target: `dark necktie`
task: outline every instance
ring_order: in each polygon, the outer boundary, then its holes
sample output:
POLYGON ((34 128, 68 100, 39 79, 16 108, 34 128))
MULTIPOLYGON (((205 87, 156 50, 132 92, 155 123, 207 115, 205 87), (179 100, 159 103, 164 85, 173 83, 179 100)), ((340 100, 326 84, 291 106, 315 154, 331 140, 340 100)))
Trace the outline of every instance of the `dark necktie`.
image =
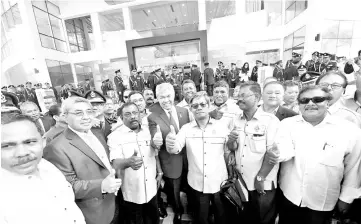
POLYGON ((172 111, 171 110, 169 111, 168 112, 170 116, 170 125, 173 125, 174 128, 176 133, 178 133, 179 130, 177 124, 174 119, 173 114, 172 116, 172 111))

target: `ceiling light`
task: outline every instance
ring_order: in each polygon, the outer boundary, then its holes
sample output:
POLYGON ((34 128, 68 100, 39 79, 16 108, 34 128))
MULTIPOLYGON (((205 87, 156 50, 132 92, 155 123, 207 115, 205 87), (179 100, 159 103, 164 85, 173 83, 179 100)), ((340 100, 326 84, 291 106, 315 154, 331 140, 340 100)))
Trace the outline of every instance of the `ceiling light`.
POLYGON ((156 22, 156 20, 153 21, 156 22))
POLYGON ((148 10, 148 13, 150 13, 150 10, 148 10))
POLYGON ((185 13, 184 16, 187 16, 185 13))
POLYGON ((183 8, 185 5, 186 4, 182 4, 183 8))

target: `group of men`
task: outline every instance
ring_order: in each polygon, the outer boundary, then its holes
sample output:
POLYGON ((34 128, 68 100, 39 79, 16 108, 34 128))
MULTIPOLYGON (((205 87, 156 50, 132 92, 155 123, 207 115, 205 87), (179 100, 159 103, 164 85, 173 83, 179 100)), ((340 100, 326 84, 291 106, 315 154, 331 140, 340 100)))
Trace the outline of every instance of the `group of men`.
MULTIPOLYGON (((297 223, 326 224, 336 213, 344 219, 350 219, 360 223, 361 171, 361 71, 355 73, 357 91, 348 100, 342 96, 349 82, 343 73, 332 70, 318 76, 312 76, 316 85, 310 85, 300 88, 300 84, 290 80, 281 83, 275 78, 268 79, 262 87, 256 82, 248 81, 235 85, 233 97, 229 96, 230 88, 228 82, 215 76, 211 94, 199 90, 197 83, 190 79, 160 82, 162 75, 161 70, 156 70, 152 81, 148 79, 149 88, 142 91, 134 84, 131 91, 123 89, 118 84, 117 92, 123 96, 124 102, 117 110, 118 117, 114 117, 114 104, 99 92, 90 90, 85 96, 73 95, 64 100, 61 105, 53 105, 49 110, 49 114, 56 123, 50 127, 45 119, 41 119, 36 103, 26 101, 17 109, 18 100, 12 93, 2 92, 2 140, 2 171, 5 189, 2 193, 2 220, 6 223, 85 223, 89 224, 110 223, 158 223, 167 216, 161 192, 165 193, 174 213, 173 223, 181 223, 185 210, 190 211, 195 223, 251 223, 274 224, 277 218, 280 224, 297 223), (236 169, 239 177, 245 181, 248 201, 244 201, 244 211, 237 210, 221 193, 222 183, 228 179, 232 167, 236 169), (183 207, 181 192, 187 195, 188 209, 183 207), (182 98, 176 106, 175 99, 178 91, 182 98), (43 215, 36 215, 40 209, 43 215), (27 186, 25 192, 21 186, 27 186)), ((134 71, 132 81, 137 82, 138 71, 134 71)), ((123 82, 114 80, 115 84, 123 82)), ((117 74, 116 79, 122 78, 117 74)))

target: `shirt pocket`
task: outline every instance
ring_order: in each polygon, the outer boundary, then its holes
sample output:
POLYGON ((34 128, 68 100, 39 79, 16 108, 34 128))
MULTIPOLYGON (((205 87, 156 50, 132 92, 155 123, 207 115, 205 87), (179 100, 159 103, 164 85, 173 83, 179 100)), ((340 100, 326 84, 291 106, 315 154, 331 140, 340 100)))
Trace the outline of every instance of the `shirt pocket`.
POLYGON ((254 133, 251 137, 251 149, 250 147, 251 152, 256 153, 264 154, 266 151, 266 135, 254 135, 254 133))
POLYGON ((343 155, 342 151, 339 146, 335 145, 333 145, 325 144, 325 145, 320 153, 320 164, 331 167, 339 167, 343 166, 344 155, 343 155))

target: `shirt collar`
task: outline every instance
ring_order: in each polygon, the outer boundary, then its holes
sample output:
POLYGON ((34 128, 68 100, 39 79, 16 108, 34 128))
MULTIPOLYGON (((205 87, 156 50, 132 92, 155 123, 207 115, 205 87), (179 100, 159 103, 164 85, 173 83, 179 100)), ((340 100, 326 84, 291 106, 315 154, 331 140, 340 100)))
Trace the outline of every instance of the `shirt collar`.
MULTIPOLYGON (((277 112, 280 106, 276 107, 272 112, 272 114, 276 115, 277 112)), ((258 110, 262 110, 260 111, 267 113, 266 110, 265 112, 263 107, 264 105, 263 103, 259 108, 258 110)))
POLYGON ((339 110, 342 106, 340 100, 337 101, 332 105, 328 108, 328 112, 331 114, 333 114, 339 110))
POLYGON ((80 132, 75 130, 68 125, 68 128, 73 131, 73 132, 79 136, 87 136, 89 133, 90 132, 92 131, 90 129, 89 131, 85 133, 86 132, 80 132))
MULTIPOLYGON (((124 125, 120 126, 119 130, 123 133, 134 133, 136 132, 130 129, 130 128, 123 124, 124 125)), ((140 132, 144 130, 144 128, 143 126, 145 125, 140 125, 140 129, 139 133, 140 132)))
MULTIPOLYGON (((256 111, 251 120, 256 119, 254 120, 259 120, 262 114, 263 113, 267 113, 263 111, 262 106, 260 106, 256 111)), ((240 118, 246 120, 246 116, 245 118, 244 114, 243 112, 240 116, 240 118)))
MULTIPOLYGON (((323 120, 322 122, 315 126, 318 126, 326 123, 329 124, 334 124, 335 122, 335 121, 332 115, 328 114, 327 114, 323 120)), ((301 114, 299 115, 297 115, 292 118, 295 118, 297 122, 303 122, 310 123, 306 121, 301 114)))
MULTIPOLYGON (((173 104, 170 111, 171 111, 173 115, 174 117, 174 113, 176 110, 174 105, 173 104)), ((169 115, 169 111, 166 110, 161 107, 164 112, 168 115, 169 115)))
MULTIPOLYGON (((199 127, 197 122, 194 118, 194 120, 190 122, 191 127, 199 127)), ((209 124, 213 124, 215 121, 215 119, 214 119, 210 117, 209 116, 209 120, 207 124, 208 125, 209 124)))

